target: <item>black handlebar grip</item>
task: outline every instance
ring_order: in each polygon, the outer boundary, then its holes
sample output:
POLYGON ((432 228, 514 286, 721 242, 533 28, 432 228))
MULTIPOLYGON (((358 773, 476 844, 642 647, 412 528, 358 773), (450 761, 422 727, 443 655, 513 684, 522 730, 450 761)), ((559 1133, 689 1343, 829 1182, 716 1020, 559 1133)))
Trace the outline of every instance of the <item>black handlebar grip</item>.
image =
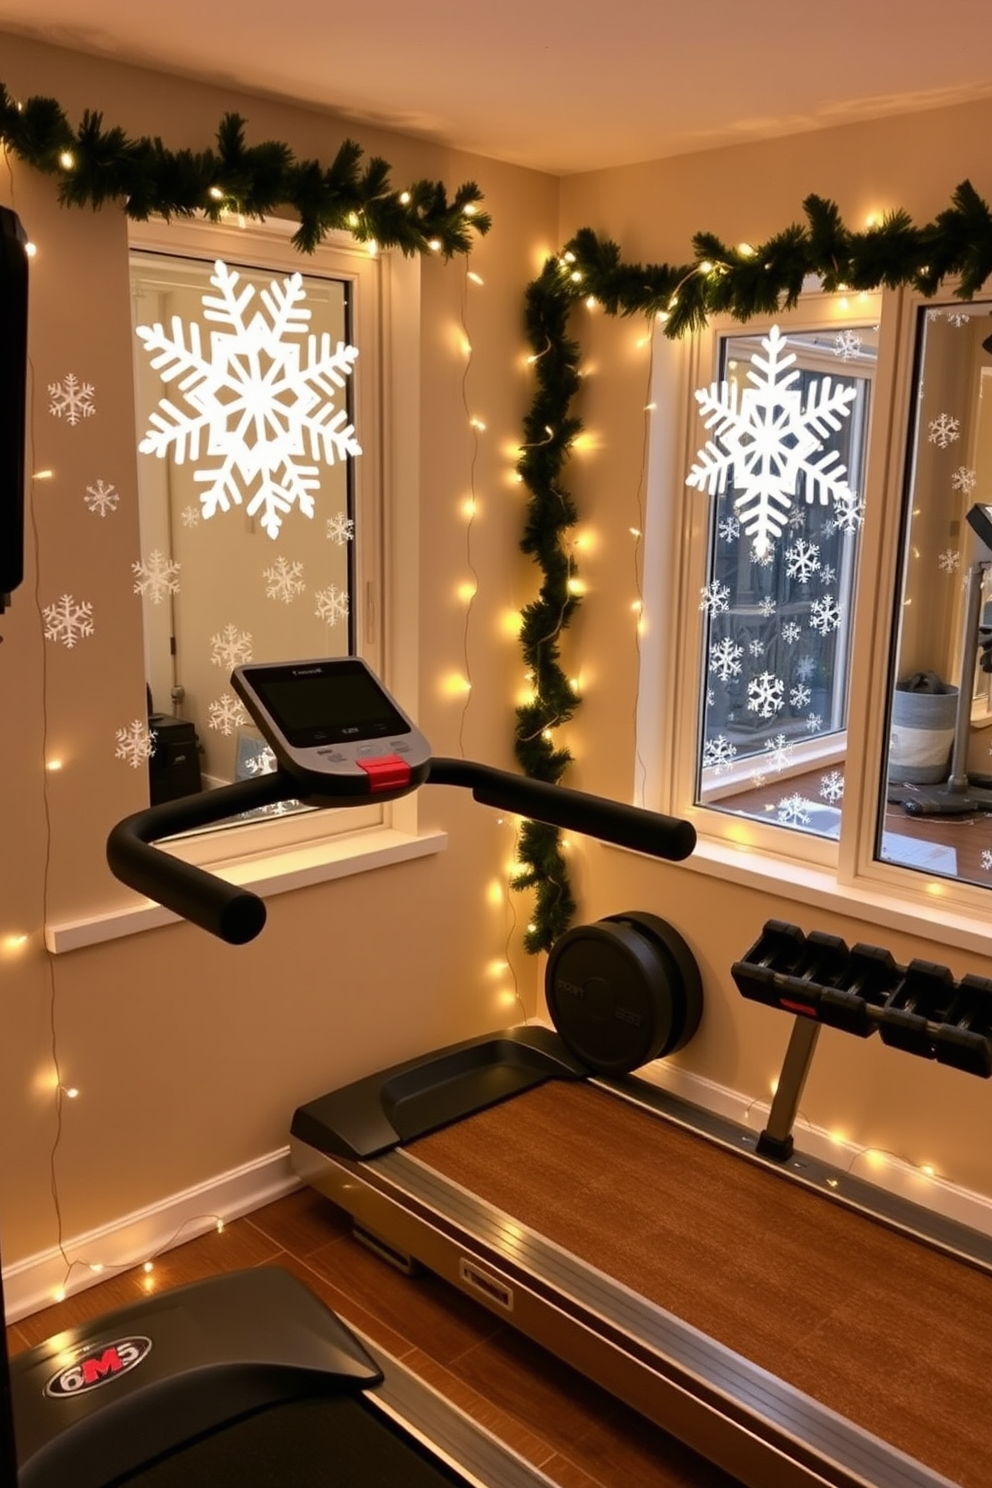
POLYGON ((255 938, 264 926, 266 915, 265 903, 256 895, 149 844, 164 838, 296 796, 299 786, 279 771, 161 804, 129 816, 114 826, 107 841, 107 860, 112 872, 120 881, 231 944, 243 944, 255 938))
POLYGON ((478 802, 580 833, 662 859, 680 861, 691 854, 696 844, 696 830, 688 821, 626 805, 600 797, 463 760, 440 758, 431 760, 429 778, 430 783, 466 786, 478 802))

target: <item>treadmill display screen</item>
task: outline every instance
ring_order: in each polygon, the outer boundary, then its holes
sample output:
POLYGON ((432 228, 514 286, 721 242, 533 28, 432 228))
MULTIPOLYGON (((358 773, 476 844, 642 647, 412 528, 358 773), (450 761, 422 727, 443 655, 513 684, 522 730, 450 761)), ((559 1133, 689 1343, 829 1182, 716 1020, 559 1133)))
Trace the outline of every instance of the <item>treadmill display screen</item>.
POLYGON ((409 733, 411 728, 362 663, 342 661, 329 666, 276 667, 252 671, 251 683, 259 698, 293 748, 303 748, 324 744, 372 740, 409 733))

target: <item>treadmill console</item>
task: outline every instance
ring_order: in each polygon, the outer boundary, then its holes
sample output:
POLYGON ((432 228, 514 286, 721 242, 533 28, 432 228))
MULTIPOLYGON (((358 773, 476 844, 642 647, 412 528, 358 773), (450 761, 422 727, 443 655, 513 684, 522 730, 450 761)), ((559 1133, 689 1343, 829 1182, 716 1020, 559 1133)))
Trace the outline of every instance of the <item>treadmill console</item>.
POLYGON ((250 664, 234 669, 230 682, 276 756, 279 766, 299 783, 301 799, 315 798, 322 803, 356 804, 367 799, 389 800, 413 790, 428 777, 431 754, 428 742, 363 661, 355 656, 274 664, 250 664))

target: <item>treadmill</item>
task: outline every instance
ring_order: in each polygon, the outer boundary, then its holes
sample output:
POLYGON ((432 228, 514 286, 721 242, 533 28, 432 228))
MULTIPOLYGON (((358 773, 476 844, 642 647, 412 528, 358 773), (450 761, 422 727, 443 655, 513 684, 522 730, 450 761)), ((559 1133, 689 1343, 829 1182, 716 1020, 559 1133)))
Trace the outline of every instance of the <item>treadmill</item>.
MULTIPOLYGON (((125 1483, 170 1488, 208 1481, 217 1488, 534 1488, 551 1482, 396 1362, 346 1328, 300 1281, 279 1267, 261 1267, 166 1292, 51 1338, 11 1359, 0 1389, 0 1480, 26 1488, 114 1488, 125 1483)), ((692 828, 680 823, 459 760, 432 760, 428 743, 360 659, 337 658, 237 668, 231 681, 276 754, 278 769, 267 775, 154 806, 117 824, 106 844, 109 865, 118 878, 233 945, 251 941, 265 926, 266 906, 256 896, 156 848, 157 841, 291 798, 319 808, 392 800, 430 780, 470 787, 477 798, 673 857, 692 850, 692 828)))

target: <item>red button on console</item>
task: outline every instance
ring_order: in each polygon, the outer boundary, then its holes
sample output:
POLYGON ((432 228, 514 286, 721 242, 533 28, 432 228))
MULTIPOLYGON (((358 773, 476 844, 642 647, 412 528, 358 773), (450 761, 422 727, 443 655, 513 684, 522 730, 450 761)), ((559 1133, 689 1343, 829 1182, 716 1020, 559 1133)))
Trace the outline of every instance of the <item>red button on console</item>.
POLYGON ((401 789, 411 786, 411 773, 409 764, 398 755, 391 754, 382 756, 357 760, 358 765, 370 776, 370 788, 372 792, 401 789))

